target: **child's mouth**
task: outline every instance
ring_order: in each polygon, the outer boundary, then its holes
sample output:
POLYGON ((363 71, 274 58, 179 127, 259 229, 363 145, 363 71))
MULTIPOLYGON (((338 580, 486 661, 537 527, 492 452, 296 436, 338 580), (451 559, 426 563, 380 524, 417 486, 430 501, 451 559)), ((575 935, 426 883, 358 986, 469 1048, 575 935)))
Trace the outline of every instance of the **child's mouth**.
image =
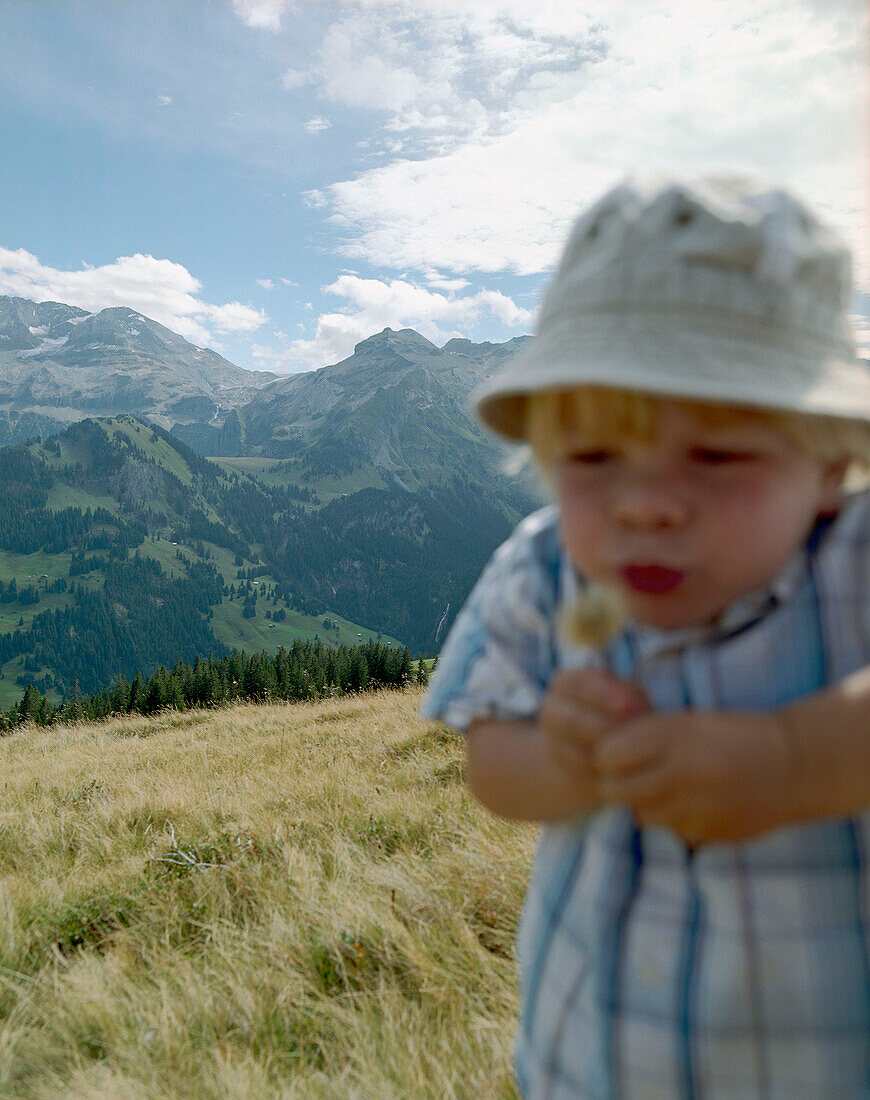
POLYGON ((673 591, 682 581, 685 574, 681 571, 659 565, 631 565, 624 567, 620 570, 620 575, 625 583, 634 590, 641 592, 655 594, 661 594, 673 591))

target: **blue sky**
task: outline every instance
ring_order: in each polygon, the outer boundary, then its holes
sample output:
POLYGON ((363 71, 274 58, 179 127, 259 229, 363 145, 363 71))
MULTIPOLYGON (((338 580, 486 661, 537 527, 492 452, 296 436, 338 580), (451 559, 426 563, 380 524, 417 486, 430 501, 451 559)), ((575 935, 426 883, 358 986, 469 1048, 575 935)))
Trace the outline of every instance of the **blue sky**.
POLYGON ((245 367, 284 371, 311 369, 348 356, 356 342, 386 327, 414 327, 439 344, 455 336, 500 341, 533 329, 534 311, 567 229, 579 208, 629 170, 750 169, 791 184, 843 231, 856 253, 856 321, 863 347, 870 348, 870 245, 868 241, 868 12, 865 0, 589 0, 415 0, 414 4, 373 0, 8 0, 0 5, 0 293, 66 301, 89 310, 127 304, 245 367))

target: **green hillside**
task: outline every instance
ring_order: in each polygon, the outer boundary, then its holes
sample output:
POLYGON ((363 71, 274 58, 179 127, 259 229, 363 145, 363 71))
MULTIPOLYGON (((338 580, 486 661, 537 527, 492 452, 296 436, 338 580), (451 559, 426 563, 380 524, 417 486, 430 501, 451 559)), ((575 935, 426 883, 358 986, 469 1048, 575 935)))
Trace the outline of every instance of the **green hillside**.
POLYGON ((243 456, 239 457, 211 457, 211 461, 228 473, 235 472, 253 477, 265 485, 276 486, 291 485, 308 489, 312 495, 310 503, 317 504, 327 503, 337 497, 343 497, 365 489, 389 490, 394 483, 393 478, 387 478, 373 466, 356 467, 343 474, 320 474, 313 471, 309 465, 299 459, 281 459, 243 456))
POLYGON ((127 416, 78 422, 56 437, 0 449, 0 478, 5 489, 0 505, 0 707, 9 708, 31 682, 55 704, 78 684, 83 693, 102 689, 119 675, 149 674, 159 666, 238 649, 273 654, 297 641, 318 639, 333 646, 375 641, 429 655, 437 650, 438 630, 457 610, 493 548, 507 536, 528 498, 499 484, 472 448, 459 464, 438 466, 439 478, 406 475, 414 463, 414 431, 401 432, 407 485, 352 457, 338 470, 330 469, 329 440, 323 437, 304 459, 227 458, 218 464, 199 456, 167 431, 127 416))
POLYGON ((0 450, 0 475, 5 489, 0 507, 0 706, 9 707, 32 682, 56 702, 78 681, 82 691, 95 691, 122 673, 128 676, 210 653, 221 654, 236 648, 273 653, 297 640, 319 638, 332 645, 379 639, 398 646, 399 640, 386 632, 366 628, 316 599, 294 602, 285 567, 268 565, 256 535, 282 523, 289 529, 304 510, 288 490, 277 491, 203 461, 166 432, 125 415, 111 420, 82 421, 55 438, 0 450))

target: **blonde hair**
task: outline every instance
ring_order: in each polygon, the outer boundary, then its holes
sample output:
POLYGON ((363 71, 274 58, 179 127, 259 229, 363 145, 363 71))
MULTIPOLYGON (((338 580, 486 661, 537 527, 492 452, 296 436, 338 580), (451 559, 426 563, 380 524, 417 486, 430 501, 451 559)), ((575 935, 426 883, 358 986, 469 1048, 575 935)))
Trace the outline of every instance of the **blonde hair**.
POLYGON ((712 428, 727 426, 735 421, 748 419, 774 427, 823 463, 848 462, 847 489, 870 484, 870 422, 820 415, 669 398, 632 391, 597 387, 579 387, 564 391, 546 391, 527 395, 525 402, 525 437, 546 477, 564 452, 565 446, 574 435, 579 434, 601 441, 632 439, 648 440, 654 432, 660 406, 664 400, 675 400, 712 428))

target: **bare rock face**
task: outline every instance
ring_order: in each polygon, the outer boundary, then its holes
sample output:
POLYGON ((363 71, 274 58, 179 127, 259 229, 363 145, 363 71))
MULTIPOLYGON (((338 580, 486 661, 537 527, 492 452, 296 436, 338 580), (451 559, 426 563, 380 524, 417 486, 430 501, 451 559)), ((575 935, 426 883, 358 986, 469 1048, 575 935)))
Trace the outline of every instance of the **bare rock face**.
POLYGON ((73 420, 96 416, 110 416, 125 412, 146 416, 167 428, 176 423, 205 423, 250 400, 257 390, 277 377, 271 373, 245 371, 209 349, 196 347, 169 329, 131 309, 117 306, 92 314, 73 306, 52 302, 37 303, 23 298, 0 297, 0 412, 8 413, 9 433, 14 434, 17 419, 24 413, 43 418, 37 425, 38 434, 50 434, 53 420, 58 420, 57 431, 73 420))
POLYGON ((60 345, 66 340, 75 322, 88 316, 85 311, 72 306, 54 302, 38 303, 25 299, 0 296, 0 351, 32 351, 39 348, 47 340, 54 340, 60 345))

